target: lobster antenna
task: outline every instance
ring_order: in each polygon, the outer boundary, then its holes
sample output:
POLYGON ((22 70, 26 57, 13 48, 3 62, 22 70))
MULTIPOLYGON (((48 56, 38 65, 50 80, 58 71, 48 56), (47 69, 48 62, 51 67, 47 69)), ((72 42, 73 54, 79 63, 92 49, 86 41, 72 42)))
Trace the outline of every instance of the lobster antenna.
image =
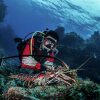
POLYGON ((83 67, 92 57, 91 55, 88 59, 77 68, 76 71, 83 67))

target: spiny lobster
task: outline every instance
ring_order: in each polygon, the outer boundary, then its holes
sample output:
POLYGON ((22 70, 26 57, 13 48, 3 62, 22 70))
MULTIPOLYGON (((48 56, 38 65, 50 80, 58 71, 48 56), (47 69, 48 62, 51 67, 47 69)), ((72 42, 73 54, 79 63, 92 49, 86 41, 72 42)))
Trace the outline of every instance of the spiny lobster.
POLYGON ((64 68, 60 68, 58 71, 58 69, 54 71, 48 71, 44 73, 38 74, 34 76, 28 75, 20 75, 22 74, 17 75, 13 75, 9 76, 11 78, 18 79, 25 82, 25 84, 26 82, 28 87, 32 87, 34 85, 48 85, 52 83, 58 83, 58 84, 63 82, 64 83, 69 86, 71 86, 73 82, 74 83, 77 81, 75 79, 76 75, 75 77, 76 73, 74 71, 73 73, 68 70, 64 68))

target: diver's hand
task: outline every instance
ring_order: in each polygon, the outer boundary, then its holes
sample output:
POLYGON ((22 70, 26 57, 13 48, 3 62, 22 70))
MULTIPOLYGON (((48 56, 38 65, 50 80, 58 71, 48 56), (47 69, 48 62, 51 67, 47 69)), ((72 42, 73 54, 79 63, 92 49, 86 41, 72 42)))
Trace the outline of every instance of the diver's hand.
POLYGON ((53 62, 45 61, 44 65, 47 70, 49 70, 54 71, 55 67, 54 69, 53 62))
POLYGON ((52 66, 48 67, 46 66, 48 71, 51 70, 49 71, 54 71, 56 69, 52 66))

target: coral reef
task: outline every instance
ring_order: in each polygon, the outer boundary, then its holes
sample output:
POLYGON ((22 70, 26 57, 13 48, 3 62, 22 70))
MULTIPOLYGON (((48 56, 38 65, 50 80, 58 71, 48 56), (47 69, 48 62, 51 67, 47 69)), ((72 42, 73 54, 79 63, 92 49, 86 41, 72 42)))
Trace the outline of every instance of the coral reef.
MULTIPOLYGON (((25 81, 19 79, 22 79, 20 76, 16 78, 14 75, 18 75, 23 72, 23 69, 18 69, 14 71, 11 67, 6 67, 9 63, 9 66, 15 62, 15 66, 16 64, 16 60, 13 59, 12 63, 11 64, 11 59, 7 61, 3 61, 3 65, 1 62, 0 71, 0 100, 48 100, 46 99, 51 100, 83 100, 99 100, 100 96, 100 85, 93 82, 89 80, 90 79, 85 80, 78 78, 77 74, 76 73, 77 71, 69 69, 67 73, 67 76, 69 76, 74 79, 75 79, 75 82, 71 85, 69 87, 68 83, 67 85, 63 82, 59 81, 58 83, 54 83, 42 85, 32 85, 32 87, 29 87, 25 81), (11 77, 12 75, 12 79, 11 77)), ((26 76, 30 76, 31 74, 30 70, 28 74, 26 76)), ((23 75, 25 76, 25 73, 23 75)), ((26 80, 25 78, 23 79, 25 80, 26 80)))

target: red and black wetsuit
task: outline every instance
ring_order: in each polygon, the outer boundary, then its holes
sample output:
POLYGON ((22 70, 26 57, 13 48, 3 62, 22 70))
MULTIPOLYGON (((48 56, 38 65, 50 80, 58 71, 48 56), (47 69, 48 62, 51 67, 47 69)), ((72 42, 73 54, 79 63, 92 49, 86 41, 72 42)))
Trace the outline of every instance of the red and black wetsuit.
MULTIPOLYGON (((21 66, 22 68, 26 68, 34 70, 42 70, 43 69, 42 66, 43 68, 42 64, 45 62, 48 62, 53 63, 54 62, 54 58, 44 58, 42 57, 41 56, 41 55, 47 55, 50 56, 54 57, 54 52, 52 51, 48 52, 44 50, 42 50, 40 49, 41 41, 37 41, 40 40, 36 37, 37 38, 34 37, 32 41, 32 49, 33 55, 37 54, 35 55, 40 55, 39 57, 35 57, 35 56, 34 57, 30 56, 23 57, 23 56, 21 58, 21 66)), ((31 53, 30 46, 30 40, 31 40, 30 38, 27 42, 25 47, 22 53, 22 55, 28 55, 32 54, 31 53)))

